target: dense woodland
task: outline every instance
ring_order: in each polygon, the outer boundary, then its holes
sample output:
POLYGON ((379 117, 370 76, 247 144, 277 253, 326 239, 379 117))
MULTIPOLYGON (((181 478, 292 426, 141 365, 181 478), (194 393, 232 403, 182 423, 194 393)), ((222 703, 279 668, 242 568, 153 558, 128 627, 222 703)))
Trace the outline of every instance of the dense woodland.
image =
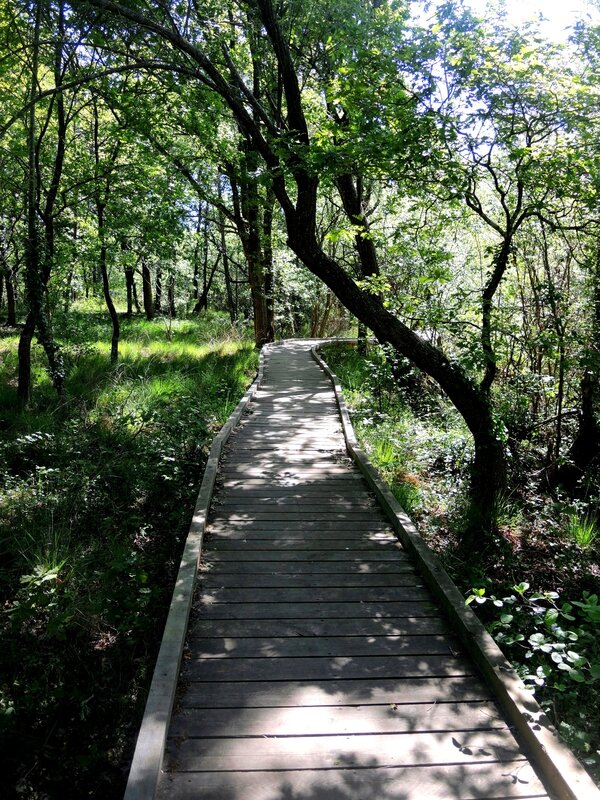
POLYGON ((3 646, 0 655, 0 745, 18 797, 119 797, 177 561, 210 437, 225 419, 257 367, 257 347, 284 336, 359 336, 358 354, 332 353, 353 397, 359 431, 404 503, 422 518, 424 533, 443 554, 464 591, 485 613, 489 594, 507 591, 522 614, 488 619, 508 647, 529 649, 531 686, 555 685, 555 720, 589 766, 598 765, 598 707, 581 716, 584 694, 600 678, 597 523, 600 501, 600 28, 589 16, 576 24, 563 44, 547 41, 533 22, 514 29, 500 9, 481 20, 457 0, 426 6, 401 0, 259 0, 229 3, 176 0, 3 0, 0 7, 0 556, 3 646), (581 718, 562 717, 569 704, 581 718), (554 593, 571 592, 567 607, 554 593))

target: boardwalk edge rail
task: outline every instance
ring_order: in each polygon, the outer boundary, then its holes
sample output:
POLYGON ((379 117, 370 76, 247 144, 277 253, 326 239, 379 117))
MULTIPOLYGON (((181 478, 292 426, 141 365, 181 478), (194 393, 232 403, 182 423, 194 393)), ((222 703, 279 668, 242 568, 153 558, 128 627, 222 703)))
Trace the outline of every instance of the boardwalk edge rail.
POLYGON ((255 379, 212 442, 188 534, 186 540, 142 721, 138 735, 125 793, 124 800, 153 800, 158 788, 167 735, 172 712, 195 587, 205 528, 216 479, 219 461, 224 445, 260 386, 264 372, 265 358, 270 349, 267 344, 261 351, 258 371, 255 379))
POLYGON ((522 746, 526 748, 536 769, 550 791, 560 800, 600 800, 600 791, 571 751, 560 739, 556 731, 533 696, 526 690, 518 676, 497 645, 475 614, 465 603, 465 599, 446 572, 438 558, 419 535, 413 523, 399 504, 388 486, 358 444, 338 378, 317 352, 328 342, 311 347, 312 356, 332 381, 341 419, 347 450, 386 512, 403 546, 411 553, 430 588, 444 609, 468 651, 475 661, 506 714, 522 746))

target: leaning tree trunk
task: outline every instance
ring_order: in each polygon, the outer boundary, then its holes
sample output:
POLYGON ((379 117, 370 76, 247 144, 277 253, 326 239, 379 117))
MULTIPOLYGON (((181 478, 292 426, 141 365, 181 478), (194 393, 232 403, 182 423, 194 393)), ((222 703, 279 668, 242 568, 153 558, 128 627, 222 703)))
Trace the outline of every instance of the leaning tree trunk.
MULTIPOLYGON (((310 194, 307 190, 305 216, 289 204, 284 205, 288 235, 288 244, 304 264, 329 287, 343 305, 374 333, 380 342, 388 342, 399 352, 436 381, 463 417, 473 437, 475 454, 472 470, 472 500, 478 516, 478 544, 491 545, 497 501, 505 487, 507 476, 504 446, 498 434, 491 399, 488 393, 480 390, 462 370, 434 346, 417 335, 385 308, 382 299, 361 289, 320 247, 313 232, 316 228, 311 222, 312 208, 316 214, 316 192, 312 193, 313 201, 309 202, 310 194)), ((465 534, 469 545, 474 540, 476 533, 473 529, 465 534)))

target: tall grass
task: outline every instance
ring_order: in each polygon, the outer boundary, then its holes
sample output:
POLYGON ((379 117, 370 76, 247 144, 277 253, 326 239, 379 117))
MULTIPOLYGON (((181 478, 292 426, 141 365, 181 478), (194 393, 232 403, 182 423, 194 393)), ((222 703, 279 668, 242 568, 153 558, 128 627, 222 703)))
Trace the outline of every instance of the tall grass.
POLYGON ((567 517, 566 532, 570 539, 576 542, 579 547, 585 550, 591 547, 597 539, 599 534, 597 518, 593 515, 581 515, 576 513, 572 513, 567 517))

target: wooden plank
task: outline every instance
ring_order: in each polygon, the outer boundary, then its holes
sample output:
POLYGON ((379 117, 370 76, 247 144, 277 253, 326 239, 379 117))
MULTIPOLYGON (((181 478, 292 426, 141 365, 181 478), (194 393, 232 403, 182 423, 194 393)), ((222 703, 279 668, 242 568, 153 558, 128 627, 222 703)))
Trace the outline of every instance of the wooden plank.
POLYGON ((205 556, 201 564, 201 573, 220 573, 220 572, 248 574, 270 574, 276 572, 322 574, 397 574, 401 572, 403 567, 412 568, 411 562, 403 553, 399 553, 398 558, 390 561, 377 561, 347 558, 343 561, 337 560, 316 560, 308 562, 300 561, 273 561, 227 560, 210 559, 205 556))
MULTIPOLYGON (((332 502, 345 501, 349 498, 357 498, 356 489, 351 487, 333 490, 326 484, 322 485, 314 485, 302 488, 273 486, 267 488, 242 486, 230 488, 224 496, 224 502, 231 502, 235 500, 248 498, 257 499, 273 499, 286 498, 292 500, 300 500, 326 498, 332 502)), ((365 492, 365 497, 374 502, 374 497, 365 492)))
POLYGON ((172 800, 246 800, 349 800, 458 800, 506 800, 510 798, 549 798, 543 787, 531 769, 520 761, 506 763, 500 770, 495 763, 487 764, 409 767, 392 770, 384 768, 363 768, 358 754, 359 769, 349 763, 347 768, 327 770, 208 772, 196 773, 174 773, 162 783, 160 797, 172 800))
POLYGON ((253 548, 246 552, 237 552, 225 551, 219 552, 211 551, 206 553, 206 558, 214 562, 238 562, 242 561, 277 562, 307 562, 318 561, 323 562, 330 561, 339 563, 343 561, 357 566, 380 561, 395 561, 402 551, 394 549, 370 551, 363 556, 356 555, 350 550, 333 550, 321 551, 317 550, 295 551, 260 550, 253 548))
POLYGON ((364 618, 381 620, 406 616, 435 616, 440 612, 432 602, 407 600, 395 602, 302 602, 286 603, 282 602, 270 603, 228 603, 196 604, 196 609, 201 608, 203 617, 207 619, 293 619, 320 618, 353 619, 364 618))
POLYGON ((321 573, 303 574, 280 572, 274 572, 267 574, 253 574, 227 573, 220 571, 207 573, 202 580, 202 586, 209 589, 215 586, 256 587, 304 587, 310 589, 317 587, 382 587, 419 585, 421 581, 416 572, 408 567, 406 572, 397 574, 339 574, 321 573))
POLYGON ((412 636, 362 636, 346 637, 342 636, 326 637, 229 637, 206 639, 192 634, 188 640, 195 658, 257 658, 346 656, 419 655, 456 655, 460 653, 461 647, 453 637, 441 635, 435 636, 422 635, 412 636))
MULTIPOLYGON (((321 462, 317 461, 305 466, 301 464, 295 465, 287 463, 281 463, 281 471, 289 475, 297 475, 314 476, 315 479, 324 480, 328 478, 335 478, 345 475, 353 475, 353 470, 343 464, 332 463, 329 459, 323 459, 321 462)), ((253 475, 252 469, 264 471, 260 464, 256 465, 251 461, 238 464, 223 464, 220 470, 221 475, 241 475, 248 478, 257 477, 261 475, 253 475)))
POLYGON ((261 550, 274 546, 282 547, 287 546, 296 549, 293 545, 302 544, 312 545, 317 549, 333 545, 335 549, 345 549, 349 547, 359 547, 373 543, 397 543, 398 541, 394 534, 385 530, 373 532, 369 531, 319 530, 313 529, 306 531, 257 530, 252 526, 228 528, 211 532, 213 537, 209 544, 221 547, 228 543, 233 546, 237 542, 246 542, 246 546, 259 546, 261 550), (265 544, 263 549, 261 542, 265 544))
POLYGON ((234 495, 229 493, 222 499, 215 500, 214 504, 215 508, 253 509, 257 507, 266 508, 282 506, 286 508, 303 509, 308 505, 316 510, 330 511, 333 507, 344 511, 351 510, 361 510, 366 509, 377 512, 373 516, 379 516, 379 505, 372 499, 368 497, 358 497, 349 493, 346 497, 341 497, 318 495, 313 496, 284 494, 279 496, 275 495, 251 496, 242 494, 234 495))
POLYGON ((227 510, 220 507, 215 507, 213 519, 216 523, 242 521, 251 520, 258 523, 264 520, 273 520, 281 523, 298 521, 299 522, 312 521, 318 524, 331 521, 350 522, 356 522, 361 521, 368 522, 372 521, 384 523, 385 519, 378 511, 357 509, 353 510, 319 509, 308 503, 305 508, 298 507, 290 509, 276 506, 271 507, 258 505, 252 507, 227 510))
POLYGON ((412 734, 323 736, 232 738, 192 738, 181 741, 170 741, 167 757, 167 768, 172 765, 179 771, 191 772, 218 771, 244 771, 251 764, 253 770, 330 769, 357 762, 375 767, 391 767, 485 763, 526 760, 510 731, 502 728, 488 731, 447 732, 443 734, 422 732, 412 734))
POLYGON ((349 499, 343 501, 331 502, 323 501, 318 498, 307 498, 301 501, 275 498, 268 500, 263 500, 252 498, 236 499, 230 501, 213 503, 212 507, 215 514, 222 516, 247 515, 258 519, 262 516, 274 516, 279 519, 282 514, 286 517, 293 519, 299 514, 302 520, 308 516, 316 521, 334 519, 355 519, 359 521, 367 521, 373 520, 385 521, 378 507, 368 501, 361 502, 349 499))
POLYGON ((363 490, 364 484, 362 477, 352 472, 346 473, 342 472, 335 476, 329 476, 320 480, 318 475, 310 476, 306 479, 295 479, 294 481, 282 479, 277 481, 272 478, 244 476, 231 476, 227 478, 220 469, 217 480, 219 488, 227 489, 233 487, 261 488, 266 487, 298 488, 303 487, 309 488, 314 487, 336 489, 348 489, 363 490))
POLYGON ((187 680, 217 681, 272 680, 311 680, 368 678, 375 682, 383 678, 438 677, 462 676, 472 674, 472 668, 467 661, 458 657, 434 655, 424 656, 393 656, 349 657, 265 658, 188 660, 183 669, 187 680))
MULTIPOLYGON (((355 520, 351 519, 335 520, 286 520, 285 531, 316 531, 371 532, 385 531, 392 532, 388 522, 383 520, 355 520)), ((263 520, 259 526, 256 520, 251 518, 234 519, 230 517, 218 520, 213 517, 209 525, 209 530, 214 531, 249 528, 253 528, 257 530, 283 530, 281 520, 263 520)))
POLYGON ((358 552, 375 552, 384 547, 398 549, 398 542, 393 538, 374 540, 360 540, 333 538, 320 539, 316 538, 306 540, 299 537, 291 537, 283 536, 257 539, 242 537, 231 538, 215 536, 209 543, 207 553, 218 552, 245 552, 255 547, 261 550, 283 550, 293 552, 306 550, 321 551, 340 550, 358 552))
POLYGON ((377 604, 394 602, 425 601, 430 599, 430 592, 421 586, 400 586, 396 587, 315 587, 311 589, 287 587, 280 588, 262 587, 226 587, 204 588, 197 607, 211 607, 215 604, 226 604, 233 603, 244 604, 291 603, 302 604, 308 602, 312 605, 316 603, 370 603, 377 604))
POLYGON ((305 619, 275 619, 271 618, 251 619, 234 619, 220 620, 196 618, 191 627, 191 635, 204 638, 213 637, 249 637, 253 636, 298 637, 333 636, 374 636, 383 634, 403 636, 419 634, 443 634, 448 632, 447 624, 441 617, 406 617, 398 619, 388 618, 384 620, 364 618, 336 619, 309 618, 305 619))
POLYGON ((215 551, 257 547, 262 550, 277 548, 287 548, 294 550, 312 549, 317 550, 354 550, 362 555, 364 551, 376 550, 385 545, 395 546, 394 539, 382 533, 379 538, 370 538, 376 535, 367 532, 358 539, 349 538, 342 532, 327 531, 323 532, 314 531, 302 536, 295 532, 288 534, 277 531, 255 531, 251 529, 237 530, 213 532, 207 543, 209 550, 214 547, 215 551))
POLYGON ((427 705, 444 702, 489 701, 491 692, 478 678, 471 676, 454 677, 410 678, 380 678, 375 682, 369 679, 272 681, 251 680, 247 682, 208 682, 198 681, 190 683, 180 701, 182 708, 261 708, 302 706, 306 707, 359 705, 363 707, 370 705, 387 705, 410 702, 427 705))
POLYGON ((312 452, 316 456, 321 457, 334 458, 337 463, 345 463, 345 459, 347 458, 345 449, 341 447, 338 440, 328 442, 327 445, 321 442, 312 444, 302 443, 304 442, 285 440, 287 441, 274 441, 266 442, 256 441, 248 443, 241 442, 236 448, 235 452, 244 453, 250 458, 254 454, 271 452, 280 454, 312 452))
MULTIPOLYGON (((421 704, 400 704, 359 706, 260 708, 211 709, 210 715, 202 710, 186 709, 173 720, 169 737, 254 736, 297 736, 353 734, 411 733, 430 731, 465 731, 499 729, 506 729, 506 724, 495 705, 489 702, 457 703, 449 702, 425 706, 421 704)), ((212 667, 212 663, 202 667, 212 667)))

